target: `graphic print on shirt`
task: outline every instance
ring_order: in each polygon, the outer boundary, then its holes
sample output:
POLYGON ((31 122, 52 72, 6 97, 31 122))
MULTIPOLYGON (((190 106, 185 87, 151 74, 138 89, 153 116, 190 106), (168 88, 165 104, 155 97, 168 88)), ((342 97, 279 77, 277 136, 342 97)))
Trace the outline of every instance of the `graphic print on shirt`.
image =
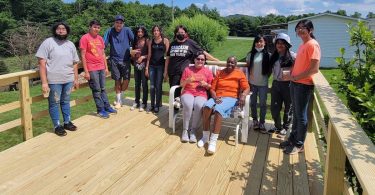
POLYGON ((171 45, 170 52, 170 57, 177 57, 175 56, 182 57, 186 57, 187 52, 188 54, 189 46, 187 45, 173 45, 172 47, 171 45))
POLYGON ((100 56, 97 48, 101 45, 101 42, 99 40, 95 39, 94 40, 90 40, 89 43, 91 47, 91 52, 94 56, 98 57, 100 56))

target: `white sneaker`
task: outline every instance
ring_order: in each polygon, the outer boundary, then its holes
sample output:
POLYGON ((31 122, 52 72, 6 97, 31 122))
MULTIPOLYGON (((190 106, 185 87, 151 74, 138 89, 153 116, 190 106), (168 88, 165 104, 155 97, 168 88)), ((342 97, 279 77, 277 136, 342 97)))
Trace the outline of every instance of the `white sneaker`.
POLYGON ((210 131, 203 131, 203 135, 201 139, 198 141, 197 145, 199 148, 203 147, 207 142, 208 144, 209 139, 210 131))
POLYGON ((287 132, 287 130, 286 129, 282 129, 277 136, 279 138, 284 138, 286 136, 287 132))
POLYGON ((187 130, 183 130, 181 138, 181 142, 185 143, 188 142, 189 142, 189 138, 188 131, 187 130))
POLYGON ((116 109, 120 109, 122 105, 121 102, 115 102, 114 108, 115 107, 116 109))
POLYGON ((178 109, 181 108, 181 102, 180 97, 176 97, 174 103, 173 102, 174 107, 178 109))
POLYGON ((195 133, 190 132, 190 138, 189 142, 192 143, 196 143, 197 141, 195 134, 195 133))
POLYGON ((218 134, 216 134, 212 133, 210 139, 209 145, 208 146, 207 153, 212 154, 214 154, 216 151, 216 147, 218 136, 218 134))
POLYGON ((136 109, 137 108, 137 104, 135 103, 133 103, 132 107, 129 109, 132 111, 136 109))
POLYGON ((143 106, 142 108, 141 106, 139 109, 139 112, 143 112, 144 110, 143 106))

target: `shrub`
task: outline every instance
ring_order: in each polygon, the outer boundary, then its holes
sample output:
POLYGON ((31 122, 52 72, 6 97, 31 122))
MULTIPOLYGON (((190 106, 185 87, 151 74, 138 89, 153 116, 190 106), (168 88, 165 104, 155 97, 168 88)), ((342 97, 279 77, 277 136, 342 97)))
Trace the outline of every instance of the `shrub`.
POLYGON ((343 58, 345 51, 342 47, 340 50, 342 57, 336 59, 340 68, 343 72, 343 81, 341 81, 339 85, 341 90, 346 94, 348 101, 348 106, 362 127, 369 136, 372 141, 375 142, 375 50, 375 42, 374 44, 372 33, 363 22, 359 22, 358 25, 348 25, 350 37, 350 44, 356 48, 355 55, 351 60, 347 61, 343 58))
POLYGON ((191 18, 189 18, 186 16, 182 16, 176 19, 167 30, 167 35, 172 39, 174 34, 174 30, 176 26, 181 25, 185 25, 188 30, 189 35, 191 39, 195 40, 199 44, 200 44, 204 50, 209 51, 213 49, 218 43, 225 40, 228 33, 228 29, 226 26, 222 25, 217 21, 209 18, 207 16, 198 14, 191 18))
POLYGON ((0 61, 0 75, 6 74, 9 73, 9 70, 4 61, 0 61))

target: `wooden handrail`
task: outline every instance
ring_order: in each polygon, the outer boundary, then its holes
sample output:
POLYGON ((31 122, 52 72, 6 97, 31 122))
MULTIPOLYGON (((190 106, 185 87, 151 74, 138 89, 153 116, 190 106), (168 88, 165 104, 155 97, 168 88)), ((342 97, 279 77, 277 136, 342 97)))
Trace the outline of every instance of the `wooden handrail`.
POLYGON ((316 90, 323 104, 327 111, 329 117, 328 134, 326 138, 328 144, 325 168, 325 185, 324 194, 328 195, 335 194, 343 194, 346 185, 344 180, 345 162, 346 158, 348 159, 363 189, 363 194, 370 194, 375 192, 374 177, 375 179, 375 147, 367 135, 351 114, 350 112, 334 92, 332 88, 324 77, 320 71, 319 73, 314 76, 314 82, 316 90))

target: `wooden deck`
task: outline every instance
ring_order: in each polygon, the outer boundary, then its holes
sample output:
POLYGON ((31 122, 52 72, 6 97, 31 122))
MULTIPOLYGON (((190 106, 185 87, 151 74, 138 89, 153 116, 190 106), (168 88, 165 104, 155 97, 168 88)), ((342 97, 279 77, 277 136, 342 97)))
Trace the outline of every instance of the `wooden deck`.
MULTIPOLYGON (((59 137, 52 133, 45 133, 0 153, 0 194, 70 194, 74 193, 89 194, 239 194, 299 194, 323 194, 323 178, 319 170, 319 160, 315 142, 314 134, 309 133, 305 147, 305 153, 293 156, 284 155, 278 147, 278 143, 282 141, 274 135, 270 136, 250 130, 247 144, 240 144, 234 147, 234 131, 229 128, 223 128, 217 146, 217 153, 211 156, 207 155, 204 149, 197 148, 196 144, 182 144, 179 139, 180 131, 173 135, 168 127, 168 118, 167 109, 163 108, 158 116, 136 111, 130 111, 128 106, 121 109, 117 115, 112 116, 108 119, 101 119, 92 115, 87 115, 74 121, 80 130, 68 133, 67 137, 59 137)), ((181 123, 177 129, 181 129, 181 123)))

